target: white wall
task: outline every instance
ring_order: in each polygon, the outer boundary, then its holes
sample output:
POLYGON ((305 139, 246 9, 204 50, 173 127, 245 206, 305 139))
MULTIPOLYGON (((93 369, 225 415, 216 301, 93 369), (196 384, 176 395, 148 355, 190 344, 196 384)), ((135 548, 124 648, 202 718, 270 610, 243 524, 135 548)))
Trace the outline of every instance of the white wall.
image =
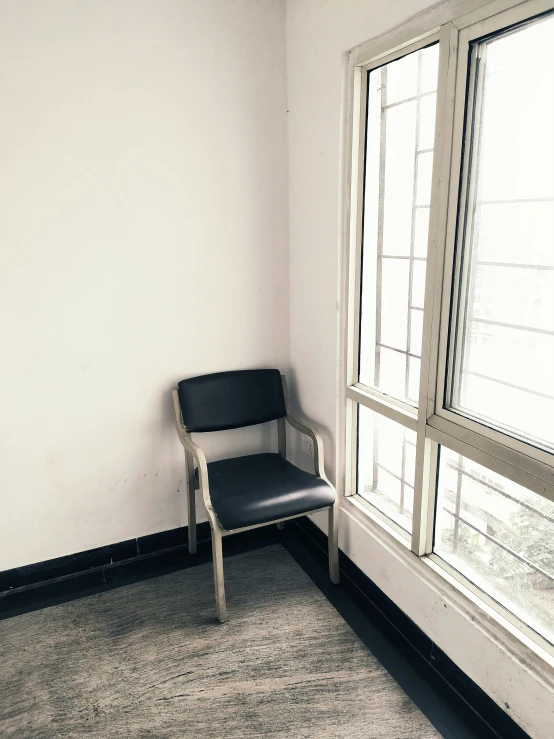
MULTIPOLYGON (((0 570, 39 561, 185 524, 182 453, 172 423, 169 390, 182 377, 225 369, 288 365, 288 297, 285 22, 284 3, 273 0, 3 0, 0 10, 0 306, 2 321, 0 496, 0 570)), ((228 432, 217 451, 228 453, 238 441, 269 443, 268 431, 228 432)))
MULTIPOLYGON (((431 4, 423 0, 287 0, 287 41, 289 148, 290 294, 290 351, 294 396, 301 399, 302 408, 324 431, 327 472, 334 479, 336 408, 338 283, 339 256, 339 158, 341 110, 341 54, 350 48, 382 33, 431 4)), ((550 739, 554 734, 554 694, 551 686, 535 677, 523 662, 514 658, 501 643, 492 641, 468 613, 447 603, 443 591, 431 588, 402 557, 395 554, 371 528, 362 526, 346 514, 341 517, 340 546, 355 563, 429 635, 459 666, 505 709, 535 738, 550 739)), ((316 523, 326 529, 326 516, 315 516, 316 523)))
MULTIPOLYGON (((426 4, 421 0, 287 0, 287 66, 285 62, 285 0, 3 0, 0 10, 0 229, 2 342, 0 484, 0 570, 18 566, 185 524, 182 455, 172 426, 169 390, 181 377, 223 369, 289 365, 289 260, 290 256, 290 361, 294 372, 293 393, 325 432, 328 471, 333 476, 335 413, 341 52, 400 22, 426 4), (287 106, 289 131, 290 254, 287 250, 287 106)), ((513 716, 535 737, 550 737, 548 690, 458 609, 444 609, 442 598, 373 533, 344 516, 340 544, 361 568, 499 703, 509 702, 513 716)), ((252 450, 272 441, 270 431, 229 432, 221 442, 206 438, 211 453, 230 453, 241 440, 252 450)))

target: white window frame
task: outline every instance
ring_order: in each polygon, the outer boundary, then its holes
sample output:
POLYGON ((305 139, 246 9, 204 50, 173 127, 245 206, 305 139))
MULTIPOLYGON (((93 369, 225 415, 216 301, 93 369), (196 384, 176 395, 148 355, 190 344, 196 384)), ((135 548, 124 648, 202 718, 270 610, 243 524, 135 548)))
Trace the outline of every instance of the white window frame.
POLYGON ((342 228, 341 320, 339 330, 337 486, 343 500, 350 498, 357 508, 445 576, 458 582, 462 588, 475 593, 486 604, 549 655, 554 656, 553 646, 433 553, 433 540, 438 451, 441 444, 554 502, 554 454, 443 407, 444 390, 449 375, 447 347, 450 324, 451 289, 455 272, 454 248, 457 236, 457 213, 460 187, 465 188, 466 177, 456 176, 462 165, 469 49, 471 41, 554 9, 554 0, 494 0, 488 3, 477 0, 458 0, 433 10, 383 36, 363 44, 345 55, 343 86, 344 112, 342 135, 342 187, 341 196, 342 228), (439 45, 439 70, 423 330, 419 400, 418 409, 358 382, 361 275, 365 118, 368 71, 438 41, 439 45), (412 536, 359 496, 356 490, 357 460, 357 405, 365 406, 417 433, 412 536))

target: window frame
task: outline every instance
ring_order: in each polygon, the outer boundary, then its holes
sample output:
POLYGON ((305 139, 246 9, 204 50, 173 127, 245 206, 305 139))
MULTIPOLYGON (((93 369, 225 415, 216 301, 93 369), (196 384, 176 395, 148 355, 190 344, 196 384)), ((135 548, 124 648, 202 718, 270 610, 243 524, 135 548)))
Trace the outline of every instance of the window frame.
MULTIPOLYGON (((470 57, 470 43, 477 39, 499 31, 512 25, 522 23, 554 8, 553 4, 544 0, 529 0, 515 7, 511 7, 470 24, 473 14, 461 18, 453 26, 458 28, 456 82, 450 86, 450 93, 454 98, 454 113, 452 143, 452 171, 461 172, 461 179, 452 178, 447 191, 445 186, 439 195, 447 201, 441 205, 447 209, 446 221, 438 237, 438 241, 444 243, 444 266, 439 285, 434 286, 443 293, 438 342, 438 367, 434 400, 434 412, 427 422, 438 432, 444 431, 454 436, 458 427, 465 429, 464 438, 458 437, 476 447, 482 449, 527 473, 544 481, 549 485, 549 499, 554 501, 554 455, 545 450, 517 437, 488 426, 443 405, 443 398, 451 382, 452 368, 452 353, 448 354, 448 346, 451 329, 451 299, 460 277, 454 249, 465 224, 462 218, 458 219, 458 203, 466 198, 468 183, 468 158, 461 157, 465 140, 466 108, 466 87, 470 57)), ((473 94, 473 83, 469 80, 469 95, 473 94)), ((471 127, 473 115, 469 115, 467 128, 471 127)), ((473 99, 468 96, 468 109, 473 99)))
POLYGON ((475 0, 460 0, 428 13, 345 54, 343 72, 342 186, 340 206, 343 218, 341 237, 342 244, 341 315, 339 342, 337 486, 342 499, 352 498, 358 509, 412 550, 413 554, 426 559, 436 569, 469 590, 549 654, 554 656, 554 646, 433 553, 438 451, 441 444, 554 502, 554 454, 443 406, 449 375, 448 343, 451 329, 451 302, 456 276, 455 246, 462 220, 458 224, 458 205, 467 185, 467 158, 463 156, 466 127, 466 91, 474 88, 468 85, 470 42, 553 10, 554 0, 496 0, 476 6, 475 0), (359 330, 361 307, 361 277, 367 77, 369 71, 439 41, 439 70, 424 310, 419 401, 417 408, 359 382, 359 330), (412 536, 357 494, 357 413, 358 403, 416 432, 417 436, 412 536))

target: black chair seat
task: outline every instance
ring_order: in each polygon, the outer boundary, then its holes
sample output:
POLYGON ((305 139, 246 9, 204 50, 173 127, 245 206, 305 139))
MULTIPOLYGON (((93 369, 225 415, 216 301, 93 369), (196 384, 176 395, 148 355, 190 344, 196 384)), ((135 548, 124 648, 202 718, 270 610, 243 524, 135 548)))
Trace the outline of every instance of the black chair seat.
POLYGON ((208 463, 208 478, 211 502, 221 525, 228 530, 260 524, 281 518, 298 515, 334 504, 334 491, 319 477, 301 470, 274 453, 265 453, 221 460, 208 463))

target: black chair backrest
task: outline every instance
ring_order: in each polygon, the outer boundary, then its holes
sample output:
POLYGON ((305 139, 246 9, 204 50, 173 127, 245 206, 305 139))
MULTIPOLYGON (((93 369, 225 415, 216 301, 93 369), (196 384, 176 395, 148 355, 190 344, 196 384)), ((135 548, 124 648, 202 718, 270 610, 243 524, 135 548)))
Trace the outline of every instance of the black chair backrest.
POLYGON ((286 412, 281 376, 278 369, 258 369, 223 372, 194 377, 179 382, 178 390, 183 422, 189 432, 205 432, 238 428, 262 423, 284 417, 286 412))

